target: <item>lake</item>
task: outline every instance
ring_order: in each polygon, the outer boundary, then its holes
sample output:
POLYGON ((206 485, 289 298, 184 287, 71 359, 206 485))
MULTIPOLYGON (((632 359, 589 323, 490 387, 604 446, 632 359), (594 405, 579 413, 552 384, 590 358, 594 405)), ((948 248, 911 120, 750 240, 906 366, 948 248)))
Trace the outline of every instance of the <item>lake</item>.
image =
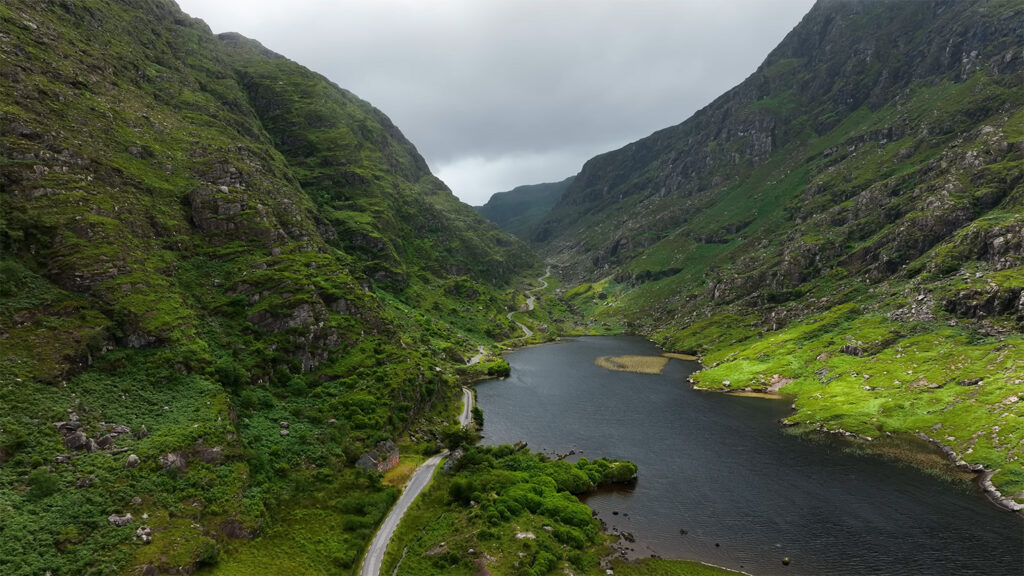
POLYGON ((477 385, 478 404, 485 412, 484 445, 528 441, 531 450, 563 454, 573 450, 588 458, 606 457, 631 460, 639 466, 639 479, 633 488, 600 492, 584 500, 610 528, 635 534, 635 555, 698 560, 759 575, 1019 575, 1024 573, 1024 522, 1020 516, 997 509, 978 490, 952 484, 906 466, 844 452, 839 442, 820 437, 810 439, 786 433, 777 421, 791 412, 788 402, 693 391, 685 379, 698 365, 673 359, 660 376, 608 371, 593 364, 598 356, 632 354, 660 355, 658 347, 639 337, 583 337, 516 351, 505 356, 513 369, 510 377, 477 385), (781 564, 783 556, 792 559, 789 567, 781 564))

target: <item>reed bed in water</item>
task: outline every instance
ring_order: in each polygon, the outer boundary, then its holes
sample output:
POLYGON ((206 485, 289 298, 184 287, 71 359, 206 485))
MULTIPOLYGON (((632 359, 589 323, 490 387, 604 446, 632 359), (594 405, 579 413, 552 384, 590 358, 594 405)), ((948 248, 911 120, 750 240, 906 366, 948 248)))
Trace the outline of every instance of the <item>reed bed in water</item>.
POLYGON ((694 355, 678 353, 663 353, 662 356, 669 358, 677 359, 687 361, 694 361, 698 360, 698 357, 694 355))
POLYGON ((595 359, 595 365, 609 370, 640 373, 647 374, 660 374, 668 362, 668 358, 661 356, 625 355, 623 356, 603 356, 595 359))

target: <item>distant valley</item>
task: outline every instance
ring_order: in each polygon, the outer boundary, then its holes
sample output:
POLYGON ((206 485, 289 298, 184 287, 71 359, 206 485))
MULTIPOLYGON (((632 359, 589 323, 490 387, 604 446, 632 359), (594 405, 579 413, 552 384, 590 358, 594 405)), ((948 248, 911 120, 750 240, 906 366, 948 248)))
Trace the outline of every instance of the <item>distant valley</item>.
MULTIPOLYGON (((464 386, 511 375, 506 351, 571 336, 641 335, 665 350, 699 358, 685 385, 699 390, 786 399, 780 426, 799 438, 843 437, 845 449, 912 465, 961 490, 974 483, 1015 522, 1024 506, 1024 10, 1021 0, 820 0, 747 79, 677 125, 593 158, 563 181, 516 187, 475 208, 461 203, 386 113, 326 78, 238 33, 217 34, 169 0, 13 0, 0 6, 0 430, 0 574, 358 574, 369 543, 419 465, 450 455, 393 535, 382 574, 723 575, 718 567, 653 558, 625 561, 629 540, 610 537, 580 499, 644 479, 627 454, 543 454, 526 445, 477 446, 488 415, 464 400, 464 386)), ((791 560, 771 557, 756 565, 784 570, 791 560)), ((1007 542, 1007 554, 1024 554, 1024 542, 1007 542)))

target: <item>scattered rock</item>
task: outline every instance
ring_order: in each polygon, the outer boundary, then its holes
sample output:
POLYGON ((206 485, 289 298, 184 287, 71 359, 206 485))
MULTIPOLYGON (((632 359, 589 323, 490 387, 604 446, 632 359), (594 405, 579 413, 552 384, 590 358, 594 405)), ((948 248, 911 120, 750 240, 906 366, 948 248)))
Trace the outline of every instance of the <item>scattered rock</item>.
POLYGON ((290 423, 287 421, 282 421, 280 422, 279 423, 280 427, 286 429, 290 427, 290 423))
POLYGON ((86 450, 89 446, 89 439, 83 431, 79 430, 75 430, 64 436, 64 443, 67 448, 73 450, 86 450))
POLYGON ((144 544, 149 544, 152 540, 152 530, 148 527, 140 526, 136 531, 136 537, 140 539, 144 544))
POLYGON ((280 435, 283 437, 288 436, 289 434, 289 430, 285 429, 281 429, 280 431, 280 435))
POLYGON ((134 521, 134 519, 130 513, 123 515, 112 514, 108 517, 108 521, 111 525, 115 526, 120 527, 126 526, 134 521))
POLYGON ((136 506, 140 506, 143 502, 141 498, 142 497, 137 496, 132 498, 131 503, 136 506))
POLYGON ((126 468, 133 469, 137 467, 140 463, 140 458, 134 454, 130 454, 127 459, 125 465, 126 468))
POLYGON ((142 439, 146 438, 149 434, 149 432, 145 425, 144 425, 139 428, 139 429, 136 434, 137 439, 142 439))
POLYGON ((213 447, 206 447, 198 449, 196 454, 200 461, 210 464, 214 463, 218 463, 224 460, 224 455, 222 447, 218 446, 213 447))
POLYGON ((983 379, 979 378, 975 378, 973 379, 967 379, 961 380, 957 383, 961 386, 975 386, 983 384, 983 379))
POLYGON ((162 455, 160 461, 164 469, 176 469, 180 470, 187 467, 187 458, 185 454, 181 452, 173 452, 162 455))
POLYGON ((236 539, 251 539, 254 535, 252 532, 246 529, 242 522, 236 519, 227 519, 220 524, 221 532, 229 538, 236 539))
POLYGON ((846 344, 840 348, 839 352, 857 357, 861 357, 863 354, 863 350, 858 346, 851 344, 846 344))
POLYGON ((54 423, 54 425, 61 434, 65 436, 78 430, 82 428, 82 424, 76 420, 75 421, 61 422, 54 423))
POLYGON ((790 558, 788 557, 784 557, 783 559, 782 557, 781 563, 786 566, 788 566, 790 563, 790 558))
POLYGON ((532 532, 516 532, 514 536, 518 539, 528 539, 532 540, 537 538, 532 532))
POLYGON ((443 472, 448 473, 452 473, 455 467, 464 455, 464 450, 461 448, 457 448, 455 451, 451 452, 443 467, 443 472))
POLYGON ((71 455, 59 455, 55 457, 55 462, 59 464, 69 464, 71 461, 71 455))
POLYGON ((96 478, 92 476, 86 476, 81 478, 80 478, 76 484, 76 487, 81 488, 87 488, 95 482, 96 478))

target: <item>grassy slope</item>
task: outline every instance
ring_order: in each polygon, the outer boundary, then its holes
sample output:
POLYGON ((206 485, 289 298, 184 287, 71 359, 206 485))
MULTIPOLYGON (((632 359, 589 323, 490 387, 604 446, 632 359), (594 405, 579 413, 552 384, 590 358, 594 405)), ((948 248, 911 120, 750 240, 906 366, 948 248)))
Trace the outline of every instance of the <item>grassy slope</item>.
MULTIPOLYGON (((551 218, 572 220, 571 235, 553 238, 549 255, 572 277, 590 281, 566 286, 562 301, 595 328, 645 332, 668 349, 702 353, 707 370, 693 376, 699 386, 723 389, 762 388, 789 381, 783 391, 796 394, 798 411, 790 420, 806 428, 842 429, 873 438, 890 434, 923 434, 949 447, 967 463, 999 471, 992 480, 1003 493, 1024 502, 1024 429, 1020 424, 1024 364, 1020 289, 1024 281, 1024 250, 1018 240, 1024 227, 1024 101, 1019 70, 995 75, 983 59, 974 69, 907 79, 898 91, 885 92, 885 76, 896 82, 909 69, 920 75, 937 64, 927 51, 939 33, 925 10, 871 25, 882 4, 862 4, 847 26, 874 26, 878 31, 842 38, 827 28, 829 49, 846 56, 869 37, 877 49, 875 67, 851 73, 835 67, 866 65, 856 58, 828 60, 821 51, 800 57, 799 42, 818 33, 802 24, 751 79, 684 124, 592 161, 551 218), (775 149, 756 157, 736 129, 757 135, 750 121, 774 125, 775 149), (712 168, 694 183, 671 169, 691 156, 706 159, 712 168), (731 136, 705 142, 698 128, 716 118, 731 136), (884 36, 903 25, 919 29, 901 45, 887 45, 884 36), (847 111, 835 105, 835 86, 864 102, 847 111), (912 66, 897 59, 906 46, 918 46, 920 61, 912 66), (694 138, 705 148, 690 149, 674 139, 694 138), (622 201, 599 197, 606 184, 622 201), (736 152, 739 163, 721 161, 726 152, 736 152), (829 99, 806 100, 822 89, 829 99)), ((1019 3, 957 4, 966 13, 955 25, 989 34, 982 57, 993 59, 1020 43, 990 33, 1021 13, 1019 3)))
POLYGON ((412 433, 427 451, 454 417, 460 366, 477 344, 512 335, 516 327, 505 320, 507 282, 530 260, 514 240, 502 235, 460 203, 427 171, 415 151, 381 113, 311 72, 235 37, 218 38, 166 1, 13 2, 0 7, 4 41, 0 106, 0 241, 0 406, 0 572, 7 574, 80 574, 106 565, 126 574, 149 562, 161 570, 216 563, 227 574, 265 563, 301 573, 350 572, 396 492, 351 467, 364 449, 383 438, 412 433), (111 423, 131 427, 108 451, 71 452, 53 424, 77 416, 90 438, 99 439, 111 423), (184 469, 167 468, 159 459, 175 451, 189 461, 184 469), (137 519, 128 527, 110 526, 106 516, 129 512, 137 519), (141 524, 153 529, 153 543, 145 546, 133 538, 141 524), (314 141, 299 144, 274 118, 281 119, 314 141), (127 454, 139 455, 139 468, 126 469, 127 454), (397 205, 407 206, 398 218, 383 218, 397 205), (257 541, 230 538, 259 532, 257 541))
POLYGON ((496 224, 502 230, 519 238, 526 240, 532 236, 538 223, 542 220, 561 197, 572 181, 572 177, 560 182, 521 186, 507 192, 494 193, 486 204, 476 208, 477 212, 496 224))
MULTIPOLYGON (((416 501, 403 521, 385 559, 383 572, 402 575, 455 574, 479 574, 483 570, 496 575, 560 573, 567 570, 576 574, 605 574, 602 556, 610 552, 607 537, 601 535, 599 523, 574 495, 591 490, 594 484, 615 477, 604 461, 589 462, 584 459, 575 465, 562 461, 548 461, 542 456, 504 446, 492 448, 474 447, 459 461, 455 474, 439 472, 428 490, 416 501)), ((638 576, 668 574, 700 576, 735 573, 692 563, 667 561, 646 561, 635 564, 615 563, 616 572, 638 576)), ((620 463, 622 480, 627 478, 636 470, 630 464, 620 463)))
MULTIPOLYGON (((634 286, 614 285, 605 307, 582 300, 596 318, 626 318, 670 349, 704 352, 704 364, 714 367, 696 375, 695 382, 709 388, 764 388, 775 377, 794 380, 783 391, 797 394, 799 411, 791 420, 812 427, 846 430, 874 438, 887 432, 924 434, 950 447, 966 462, 1000 470, 992 479, 1005 495, 1024 493, 1021 447, 1024 446, 1024 429, 1018 422, 1022 410, 1014 400, 1024 383, 1024 340, 1019 336, 1020 324, 1012 315, 966 319, 954 310, 946 312, 959 295, 976 291, 982 299, 1018 291, 1024 279, 1022 267, 977 259, 968 243, 992 229, 1012 229, 1024 222, 1019 177, 1003 185, 1005 200, 982 214, 971 224, 913 260, 899 273, 876 284, 837 260, 822 264, 830 270, 796 288, 762 295, 765 304, 707 304, 709 315, 695 310, 693 303, 707 303, 706 285, 714 281, 712 263, 743 257, 747 262, 773 259, 772 250, 757 250, 772 238, 771 229, 781 223, 785 211, 805 188, 790 188, 775 207, 753 204, 753 209, 781 220, 758 229, 758 223, 744 231, 745 238, 708 246, 690 241, 663 241, 628 266, 678 266, 682 271, 664 280, 634 286), (845 344, 852 344, 866 351, 860 358, 839 351, 845 344), (978 378, 985 380, 981 389, 956 385, 978 378), (777 332, 765 330, 767 321, 783 327, 777 332), (658 314, 654 322, 648 318, 652 309, 658 314)), ((947 139, 934 143, 934 151, 920 150, 921 158, 893 161, 894 152, 907 145, 905 141, 861 153, 865 158, 848 170, 872 183, 887 183, 915 171, 926 172, 925 160, 950 156, 947 139)), ((1013 154, 975 174, 964 195, 966 203, 1004 182, 1004 174, 1020 173, 1022 161, 1013 154)), ((818 218, 797 230, 808 245, 848 242, 845 231, 822 224, 828 217, 818 218)), ((975 91, 978 85, 950 85, 924 91, 902 109, 917 108, 923 114, 941 89, 943 101, 975 91)), ((988 117, 986 124, 995 130, 986 134, 1018 134, 1022 115, 988 117)), ((993 141, 978 131, 970 144, 961 139, 958 157, 984 153, 993 141)), ((886 124, 885 109, 854 126, 840 126, 848 135, 886 124)), ((760 197, 772 197, 786 181, 760 188, 760 197)), ((848 249, 850 253, 903 223, 895 224, 848 249)), ((799 153, 812 158, 835 137, 799 153)), ((737 206, 710 208, 709 222, 737 206)), ((835 180, 832 184, 840 195, 845 193, 835 180)))

